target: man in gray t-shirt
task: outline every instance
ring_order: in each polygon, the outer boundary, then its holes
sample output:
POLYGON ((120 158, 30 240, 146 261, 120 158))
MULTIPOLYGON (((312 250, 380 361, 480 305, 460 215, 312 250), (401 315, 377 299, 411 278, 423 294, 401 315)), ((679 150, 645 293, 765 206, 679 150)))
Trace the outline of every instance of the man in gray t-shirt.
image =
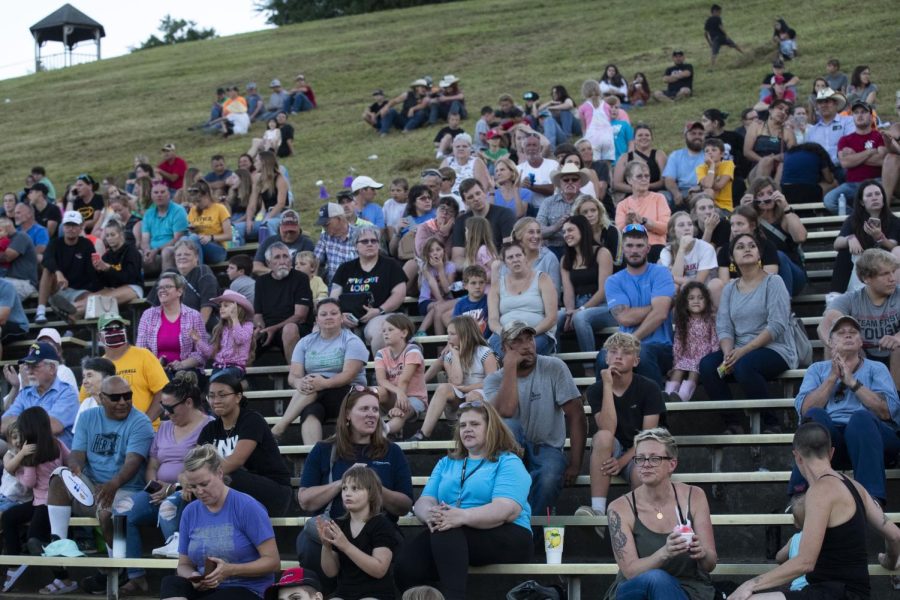
POLYGON ((13 284, 20 299, 24 301, 27 297, 36 292, 38 269, 37 255, 31 238, 25 232, 17 232, 12 221, 6 217, 0 217, 0 236, 8 237, 10 241, 9 245, 5 251, 0 251, 0 262, 10 263, 4 275, 8 281, 13 284))
POLYGON ((482 391, 484 398, 494 406, 525 451, 524 461, 533 480, 528 500, 533 514, 544 514, 548 507, 554 506, 563 485, 571 485, 580 472, 585 445, 586 423, 582 398, 567 366, 557 358, 537 355, 534 338, 535 330, 521 321, 512 321, 504 327, 501 335, 504 352, 503 367, 486 378, 482 391), (563 449, 565 444, 566 422, 568 422, 571 442, 571 452, 567 462, 563 449))

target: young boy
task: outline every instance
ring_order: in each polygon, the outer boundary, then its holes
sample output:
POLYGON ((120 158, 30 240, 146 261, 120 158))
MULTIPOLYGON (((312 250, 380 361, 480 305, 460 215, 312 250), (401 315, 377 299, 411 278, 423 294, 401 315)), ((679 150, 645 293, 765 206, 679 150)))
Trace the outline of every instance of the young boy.
POLYGON ((390 185, 390 197, 383 205, 383 212, 386 229, 396 228, 398 223, 403 216, 407 204, 409 184, 406 178, 395 178, 390 185))
POLYGON ((461 117, 459 113, 449 113, 447 117, 447 126, 443 127, 436 135, 434 139, 434 145, 436 149, 436 159, 444 159, 452 154, 452 142, 457 134, 464 133, 463 129, 459 127, 461 117))
POLYGON ((487 135, 491 128, 491 125, 495 118, 494 109, 490 106, 483 106, 481 109, 481 118, 476 122, 475 131, 474 147, 476 152, 484 151, 488 147, 487 140, 487 135))
POLYGON ((509 149, 502 147, 503 134, 494 129, 487 131, 486 137, 488 144, 488 148, 480 152, 480 155, 485 162, 490 175, 494 176, 494 164, 498 159, 509 155, 509 149))
POLYGON ((362 117, 364 121, 376 129, 380 129, 381 119, 379 112, 387 103, 383 90, 377 89, 372 94, 374 102, 364 110, 362 117))
POLYGON ((445 320, 445 328, 453 317, 464 315, 471 316, 479 326, 485 339, 491 336, 491 332, 488 326, 488 305, 485 287, 487 280, 487 273, 484 267, 476 264, 464 268, 462 280, 468 294, 458 299, 451 314, 445 320))
POLYGON ((229 289, 244 295, 252 304, 254 300, 255 280, 251 277, 252 271, 252 259, 246 255, 235 255, 228 260, 226 272, 230 282, 229 289))
POLYGON ((318 274, 319 263, 313 251, 301 251, 296 254, 295 259, 295 269, 306 274, 308 276, 314 304, 328 296, 328 288, 321 277, 318 274))
POLYGON ((704 32, 706 40, 711 49, 711 66, 715 66, 716 60, 721 47, 724 45, 735 49, 740 53, 744 53, 734 41, 730 39, 725 31, 721 17, 722 7, 717 4, 712 4, 710 11, 711 16, 707 18, 704 27, 704 32))
POLYGON ((714 197, 715 202, 718 207, 729 212, 733 210, 732 186, 734 177, 735 163, 730 160, 723 160, 725 149, 724 142, 717 138, 709 138, 704 141, 704 163, 697 167, 696 171, 699 184, 703 191, 714 197))
MULTIPOLYGON (((805 494, 797 494, 791 498, 791 510, 794 521, 794 525, 799 531, 793 535, 786 545, 777 553, 776 560, 779 564, 783 563, 799 554, 799 549, 805 517, 805 494)), ((791 581, 790 591, 798 591, 804 588, 808 585, 805 574, 791 581)))
POLYGON ((318 575, 314 571, 300 567, 295 567, 284 570, 278 582, 270 586, 264 593, 263 600, 324 600, 321 584, 318 575))
POLYGON ((629 122, 621 119, 620 99, 614 95, 610 95, 603 99, 609 106, 608 112, 614 135, 615 157, 613 163, 617 162, 620 157, 633 149, 634 132, 632 127, 629 122))
POLYGON ((846 74, 840 71, 840 60, 833 58, 826 62, 826 72, 825 79, 831 89, 836 92, 845 93, 849 85, 849 80, 846 74))

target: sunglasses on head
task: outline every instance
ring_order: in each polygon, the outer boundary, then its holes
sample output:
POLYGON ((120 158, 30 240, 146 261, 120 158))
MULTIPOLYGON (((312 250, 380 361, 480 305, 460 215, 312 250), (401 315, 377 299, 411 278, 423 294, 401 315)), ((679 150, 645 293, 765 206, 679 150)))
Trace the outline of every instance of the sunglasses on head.
POLYGON ((378 393, 377 389, 370 387, 358 384, 350 385, 350 388, 348 392, 348 396, 355 393, 368 393, 372 395, 377 397, 378 393))
POLYGON ((482 400, 476 400, 472 401, 468 401, 460 404, 459 409, 460 411, 465 409, 472 408, 483 408, 486 403, 482 400))
POLYGON ((133 392, 131 391, 121 393, 107 393, 101 392, 106 398, 113 402, 117 403, 123 401, 131 401, 133 396, 133 392))
POLYGON ((628 233, 634 231, 643 233, 647 233, 647 230, 645 226, 641 224, 637 224, 631 223, 633 224, 626 225, 624 229, 623 228, 623 233, 628 233))

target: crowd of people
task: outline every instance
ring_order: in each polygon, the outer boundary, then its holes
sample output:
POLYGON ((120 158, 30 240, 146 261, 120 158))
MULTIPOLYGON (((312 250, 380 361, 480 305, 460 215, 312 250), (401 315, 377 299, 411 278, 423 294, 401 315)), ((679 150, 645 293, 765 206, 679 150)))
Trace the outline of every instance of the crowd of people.
MULTIPOLYGON (((157 165, 141 154, 123 181, 81 174, 59 195, 43 167, 32 168, 24 191, 4 194, 0 223, 0 330, 3 342, 27 339, 30 324, 22 303, 36 295, 35 323, 95 319, 104 356, 83 359, 80 386, 64 362, 58 330, 42 329, 18 366, 3 369, 9 387, 0 428, 7 445, 0 496, 5 554, 28 552, 71 557, 90 544, 71 516, 97 516, 107 546, 113 546, 113 517, 127 515, 126 557, 142 555, 141 527, 158 527, 166 543, 153 554, 178 558, 178 571, 162 580, 161 598, 278 598, 297 587, 309 598, 391 598, 433 582, 447 599, 466 598, 468 566, 529 562, 534 550, 531 516, 553 511, 561 491, 581 474, 587 439, 591 498, 575 515, 606 516, 619 573, 610 598, 710 598, 717 555, 707 498, 701 489, 672 481, 678 446, 662 425, 667 402, 690 401, 700 386, 710 399, 731 399, 734 382, 748 400, 770 398, 769 385, 788 369, 808 367, 795 402, 800 419, 789 492, 806 509, 803 542, 785 553, 785 565, 738 588, 735 599, 788 582, 805 571, 812 591, 838 584, 864 598, 869 587, 865 571, 829 572, 835 540, 854 545, 854 560, 866 566, 864 544, 843 527, 871 522, 889 542, 880 564, 893 569, 900 554, 900 531, 881 517, 887 499, 885 465, 900 452, 900 286, 900 223, 889 208, 900 176, 900 123, 884 127, 868 66, 858 67, 848 79, 833 58, 804 103, 801 81, 784 67, 796 54, 796 33, 781 20, 774 35, 780 54, 736 130, 726 130, 727 114, 712 107, 682 126, 684 147, 663 150, 637 116, 643 103, 692 97, 694 69, 677 49, 657 91, 642 72, 629 83, 614 64, 581 86, 581 105, 557 84, 544 102, 535 90, 482 108, 471 134, 460 77, 420 78, 391 100, 379 89, 362 118, 382 135, 445 123, 433 140, 434 163, 415 183, 398 176, 387 186, 363 174, 319 208, 312 237, 302 231, 284 158, 294 153, 288 115, 316 108, 316 96, 302 74, 289 92, 275 79, 265 102, 252 84, 220 90, 203 130, 228 136, 248 133, 251 121, 265 122, 265 131, 235 163, 215 154, 206 173, 165 144, 157 165), (809 341, 792 320, 791 301, 808 285, 802 248, 808 234, 793 205, 819 201, 832 213, 849 214, 836 240, 835 276, 818 334, 826 360, 810 363, 809 341), (289 368, 290 401, 273 427, 246 401, 246 369, 268 351, 289 368), (442 416, 455 423, 450 454, 438 462, 417 500, 409 467, 398 441, 437 437, 442 416), (272 584, 280 558, 270 520, 301 509, 312 514, 296 540, 300 565, 272 584), (312 445, 296 495, 278 444, 296 422, 303 443, 312 445), (597 379, 582 395, 567 364, 554 355, 568 336, 582 353, 601 350, 585 369, 597 379), (89 507, 67 485, 59 467, 80 478, 95 500, 89 507), (396 523, 411 511, 426 528, 406 541, 396 523), (131 344, 124 306, 146 300, 131 344), (447 336, 430 367, 419 337, 447 336), (611 480, 619 475, 632 492, 607 503, 611 480), (855 484, 830 471, 832 463, 854 469, 855 484), (258 241, 253 257, 227 250, 258 241), (227 264, 224 290, 212 269, 227 264), (413 320, 404 308, 408 295, 416 299, 413 320)), ((107 575, 99 572, 77 583, 59 566, 41 593, 105 592, 107 575)), ((704 27, 714 63, 721 47, 740 48, 725 32, 718 5, 704 27)), ((148 592, 144 570, 131 567, 122 594, 148 592)), ((725 410, 725 434, 745 433, 745 418, 725 410)), ((781 432, 781 421, 764 410, 763 432, 781 432)), ((9 568, 2 589, 10 590, 25 569, 9 568)))

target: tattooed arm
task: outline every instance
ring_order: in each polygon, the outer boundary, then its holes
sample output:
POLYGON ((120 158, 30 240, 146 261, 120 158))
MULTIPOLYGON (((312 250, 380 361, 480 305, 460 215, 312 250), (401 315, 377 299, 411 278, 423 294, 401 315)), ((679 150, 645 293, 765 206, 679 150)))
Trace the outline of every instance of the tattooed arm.
MULTIPOLYGON (((612 503, 607 511, 609 532, 612 546, 618 567, 622 573, 627 579, 631 579, 649 570, 661 568, 671 557, 670 549, 672 545, 668 539, 666 544, 649 557, 639 558, 633 537, 634 516, 627 499, 624 495, 612 503)), ((674 534, 670 537, 677 542, 681 537, 674 534)))

